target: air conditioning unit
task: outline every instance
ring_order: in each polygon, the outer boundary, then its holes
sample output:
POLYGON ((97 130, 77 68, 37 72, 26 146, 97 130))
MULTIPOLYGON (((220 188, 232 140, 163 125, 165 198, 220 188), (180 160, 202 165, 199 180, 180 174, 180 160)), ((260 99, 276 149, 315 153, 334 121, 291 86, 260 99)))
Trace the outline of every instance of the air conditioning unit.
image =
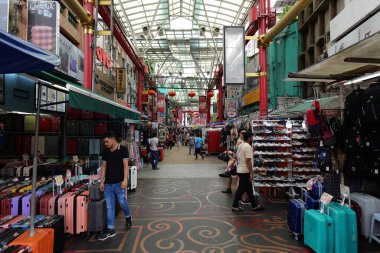
POLYGON ((206 27, 205 29, 205 27, 201 27, 199 33, 200 36, 205 36, 206 27))
POLYGON ((164 37, 164 27, 162 26, 158 26, 157 31, 158 29, 158 36, 162 37, 163 35, 164 37))
POLYGON ((213 31, 213 35, 214 37, 218 37, 220 30, 220 28, 218 27, 214 27, 213 31))
POLYGON ((150 32, 150 30, 149 26, 144 26, 143 28, 143 32, 145 36, 148 36, 150 32))

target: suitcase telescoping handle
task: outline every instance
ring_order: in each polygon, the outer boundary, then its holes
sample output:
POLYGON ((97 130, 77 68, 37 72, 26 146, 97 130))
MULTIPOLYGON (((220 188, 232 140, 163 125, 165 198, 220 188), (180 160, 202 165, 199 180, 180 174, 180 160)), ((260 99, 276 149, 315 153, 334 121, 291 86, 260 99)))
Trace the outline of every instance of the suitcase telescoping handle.
POLYGON ((301 199, 305 204, 307 201, 308 192, 307 189, 303 188, 301 188, 301 199))
POLYGON ((351 207, 351 197, 346 195, 347 194, 342 194, 342 200, 340 204, 342 207, 345 203, 347 199, 348 201, 348 207, 352 208, 351 207))

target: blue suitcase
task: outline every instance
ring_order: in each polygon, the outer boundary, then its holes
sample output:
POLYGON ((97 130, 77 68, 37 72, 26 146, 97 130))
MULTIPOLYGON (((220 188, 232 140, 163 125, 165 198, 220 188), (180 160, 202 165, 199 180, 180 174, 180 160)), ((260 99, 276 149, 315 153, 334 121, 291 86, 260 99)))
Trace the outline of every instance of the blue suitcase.
POLYGON ((334 228, 333 219, 325 213, 321 213, 319 210, 306 210, 304 217, 304 243, 312 249, 317 253, 333 253, 333 249, 334 243, 333 239, 334 237, 334 228))
POLYGON ((303 235, 303 223, 304 213, 305 209, 308 209, 308 206, 303 200, 299 199, 291 199, 288 203, 288 212, 287 216, 288 220, 288 227, 291 232, 295 235, 295 239, 298 240, 300 235, 303 235))
POLYGON ((308 195, 307 198, 306 202, 309 208, 312 209, 319 209, 320 207, 320 201, 318 197, 318 199, 314 199, 312 196, 308 195))
POLYGON ((326 185, 323 183, 314 183, 313 186, 312 190, 309 191, 309 195, 313 198, 316 199, 320 199, 321 195, 325 192, 326 192, 326 185))
POLYGON ((325 206, 325 211, 328 207, 329 216, 333 219, 334 227, 334 253, 358 253, 358 233, 357 228, 356 213, 351 209, 345 205, 341 205, 337 203, 331 202, 329 206, 325 206))

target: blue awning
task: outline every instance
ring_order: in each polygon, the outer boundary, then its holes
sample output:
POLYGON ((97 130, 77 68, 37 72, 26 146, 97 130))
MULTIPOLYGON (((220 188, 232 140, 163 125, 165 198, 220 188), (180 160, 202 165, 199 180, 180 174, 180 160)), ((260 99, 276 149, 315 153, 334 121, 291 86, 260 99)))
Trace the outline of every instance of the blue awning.
POLYGON ((52 53, 43 50, 32 44, 0 30, 0 50, 1 54, 0 61, 0 74, 13 73, 21 73, 34 72, 52 69, 56 66, 60 64, 60 57, 52 53))

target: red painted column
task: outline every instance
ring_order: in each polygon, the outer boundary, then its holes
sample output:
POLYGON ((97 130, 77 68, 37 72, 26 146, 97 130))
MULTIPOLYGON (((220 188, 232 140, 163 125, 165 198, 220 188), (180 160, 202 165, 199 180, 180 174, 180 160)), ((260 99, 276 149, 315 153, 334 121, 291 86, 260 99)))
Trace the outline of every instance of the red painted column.
POLYGON ((151 112, 152 114, 152 122, 156 121, 155 120, 155 109, 154 111, 155 105, 155 96, 152 96, 151 112))
MULTIPOLYGON (((90 90, 92 90, 92 85, 93 65, 93 50, 91 47, 93 40, 94 34, 94 30, 93 26, 89 25, 84 27, 84 88, 90 90)), ((94 1, 92 0, 85 0, 84 6, 85 10, 89 12, 92 17, 94 13, 94 1)))
MULTIPOLYGON (((266 46, 261 46, 259 49, 259 63, 261 71, 259 72, 261 72, 259 80, 260 96, 260 116, 262 117, 266 117, 268 113, 268 94, 267 71, 267 50, 266 46)), ((263 35, 266 33, 267 29, 267 23, 266 25, 267 18, 267 14, 266 1, 268 0, 260 0, 259 3, 259 10, 260 14, 259 21, 259 35, 263 35)))
POLYGON ((218 92, 219 90, 218 97, 219 98, 218 105, 218 113, 219 113, 218 117, 218 121, 221 122, 223 121, 224 115, 223 116, 224 112, 223 108, 224 100, 223 102, 224 97, 222 83, 222 76, 219 76, 219 81, 218 92))
POLYGON ((142 112, 142 100, 143 84, 143 74, 141 70, 138 73, 138 89, 137 104, 138 110, 141 114, 142 112))
POLYGON ((208 125, 211 121, 211 115, 210 111, 211 107, 210 109, 211 105, 211 97, 206 96, 207 100, 207 123, 208 125))

